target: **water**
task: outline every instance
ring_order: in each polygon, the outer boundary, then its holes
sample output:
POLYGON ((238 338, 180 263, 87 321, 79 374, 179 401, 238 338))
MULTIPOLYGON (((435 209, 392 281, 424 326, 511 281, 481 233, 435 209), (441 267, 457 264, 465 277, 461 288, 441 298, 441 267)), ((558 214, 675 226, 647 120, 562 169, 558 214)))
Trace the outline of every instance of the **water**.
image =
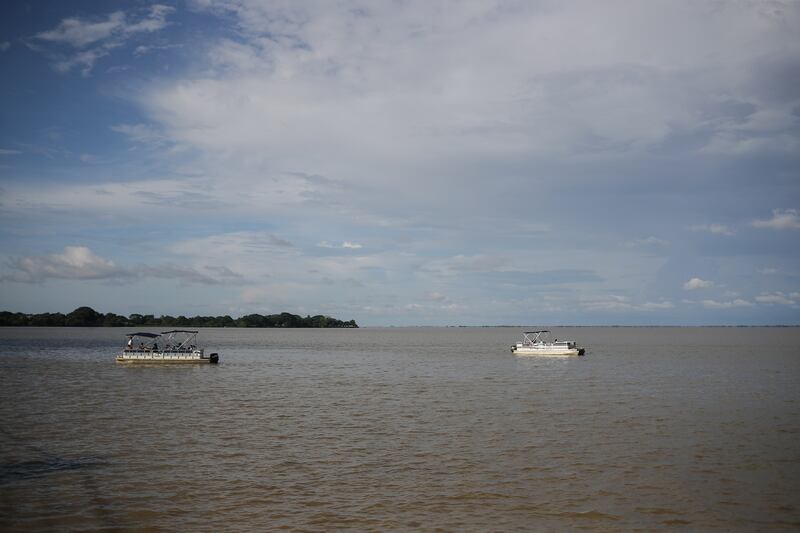
POLYGON ((559 328, 556 337, 576 339, 589 350, 584 358, 517 358, 508 351, 522 331, 514 328, 415 328, 339 330, 202 330, 206 347, 221 354, 220 366, 122 366, 112 362, 127 330, 68 328, 0 328, 0 445, 0 530, 110 529, 243 531, 265 529, 387 531, 649 530, 668 527, 749 531, 800 528, 800 328, 559 328))

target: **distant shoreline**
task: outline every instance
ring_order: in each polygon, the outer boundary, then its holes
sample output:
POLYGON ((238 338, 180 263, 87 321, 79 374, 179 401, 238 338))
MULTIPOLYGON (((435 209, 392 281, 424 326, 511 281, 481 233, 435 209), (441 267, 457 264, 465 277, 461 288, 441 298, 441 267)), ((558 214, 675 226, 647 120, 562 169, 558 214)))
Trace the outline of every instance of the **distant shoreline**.
POLYGON ((228 315, 220 316, 196 316, 192 317, 164 315, 157 317, 153 315, 132 314, 126 317, 112 313, 100 313, 89 307, 82 306, 67 314, 59 313, 48 313, 32 314, 4 311, 0 312, 0 327, 156 327, 212 327, 235 328, 359 328, 354 320, 345 321, 323 315, 309 316, 304 317, 285 312, 271 315, 249 314, 235 319, 228 315))

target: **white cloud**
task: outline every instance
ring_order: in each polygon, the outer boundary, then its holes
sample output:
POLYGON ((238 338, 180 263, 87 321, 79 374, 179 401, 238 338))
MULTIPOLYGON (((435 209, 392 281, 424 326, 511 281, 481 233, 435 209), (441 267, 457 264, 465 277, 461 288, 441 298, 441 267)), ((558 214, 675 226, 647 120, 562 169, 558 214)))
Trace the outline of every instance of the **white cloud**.
POLYGON ((150 12, 138 21, 125 27, 124 33, 131 34, 143 32, 150 33, 160 30, 167 26, 167 16, 175 11, 174 7, 158 4, 150 5, 150 12))
MULTIPOLYGON (((193 283, 235 282, 238 276, 257 286, 269 275, 261 297, 291 296, 290 283, 301 284, 308 302, 348 300, 347 305, 378 308, 391 301, 399 309, 415 295, 427 308, 472 300, 477 317, 488 299, 530 298, 530 310, 552 289, 567 303, 561 316, 602 316, 603 311, 668 313, 682 293, 680 281, 663 294, 649 291, 688 264, 703 265, 701 255, 719 253, 724 242, 702 252, 671 238, 696 221, 732 221, 732 212, 747 212, 737 188, 746 179, 706 175, 697 182, 698 167, 684 157, 720 138, 757 151, 787 133, 793 114, 754 84, 789 87, 754 71, 761 58, 792 56, 785 43, 796 42, 792 16, 773 16, 753 4, 648 3, 646 7, 621 2, 591 3, 469 2, 442 4, 415 0, 374 4, 231 0, 194 3, 193 7, 224 16, 210 25, 208 15, 182 17, 179 35, 193 46, 190 63, 184 65, 185 54, 163 55, 169 62, 136 60, 167 42, 149 37, 171 18, 167 9, 78 18, 33 41, 58 54, 62 70, 90 70, 125 47, 132 83, 119 85, 141 108, 108 127, 134 142, 129 159, 107 183, 98 182, 99 165, 82 167, 85 174, 43 185, 37 180, 4 182, 3 210, 10 220, 85 221, 138 233, 142 223, 170 217, 169 231, 142 231, 161 245, 166 238, 179 241, 160 249, 168 263, 146 269, 128 268, 137 278, 186 279, 193 283), (588 215, 609 204, 625 206, 602 218, 588 215), (714 195, 723 180, 731 189, 722 202, 714 195), (347 280, 365 290, 339 291, 347 280), (692 195, 678 210, 672 199, 692 195), (626 194, 609 202, 624 181, 626 194), (206 236, 208 227, 226 228, 206 236), (201 43, 191 40, 203 29, 201 43)), ((771 264, 792 268, 785 258, 761 256, 738 270, 771 264)), ((692 230, 730 236, 733 225, 702 224, 692 230)), ((734 284, 731 269, 719 271, 715 288, 734 284)), ((786 184, 765 170, 763 187, 786 184)), ((721 158, 704 158, 710 169, 727 169, 721 158)), ((716 297, 731 305, 740 297, 715 291, 716 297)), ((687 282, 690 291, 712 283, 696 278, 687 282)), ((125 154, 116 153, 103 162, 121 161, 125 154)), ((255 304, 257 293, 244 294, 255 304)))
POLYGON ((302 295, 310 293, 314 288, 311 284, 292 282, 282 282, 256 286, 252 286, 242 289, 240 296, 243 303, 250 304, 259 304, 268 309, 272 308, 279 303, 290 303, 294 306, 299 301, 302 295))
POLYGON ((148 13, 135 20, 130 20, 129 14, 122 11, 116 11, 103 18, 89 20, 73 17, 65 18, 53 29, 37 33, 34 37, 37 41, 47 43, 54 46, 69 46, 75 51, 70 54, 55 52, 50 53, 55 57, 54 66, 60 72, 67 72, 76 67, 81 67, 82 75, 88 75, 98 60, 109 55, 111 51, 124 45, 127 40, 136 34, 153 32, 163 29, 167 24, 167 16, 174 11, 172 7, 157 4, 150 6, 148 13))
POLYGON ((463 255, 459 255, 449 258, 433 260, 426 265, 425 269, 432 272, 436 272, 445 275, 450 275, 473 272, 493 272, 500 271, 503 266, 508 264, 508 259, 501 257, 481 254, 469 256, 463 255))
POLYGON ((22 153, 20 150, 10 149, 0 149, 0 155, 18 155, 22 153))
POLYGON ((755 297, 755 300, 760 303, 764 304, 793 305, 797 305, 798 303, 797 293, 793 293, 788 295, 782 292, 773 292, 771 293, 762 293, 755 297))
POLYGON ((730 301, 717 301, 708 299, 706 300, 702 300, 701 304, 707 309, 727 309, 748 307, 752 307, 754 304, 751 302, 741 299, 737 299, 730 301))
POLYGON ((243 279, 241 275, 224 266, 192 266, 188 264, 159 263, 154 265, 138 265, 134 267, 121 267, 113 261, 99 256, 86 246, 66 246, 62 252, 43 256, 33 256, 11 259, 8 264, 10 272, 0 277, 0 281, 7 281, 23 283, 41 283, 51 279, 74 280, 119 280, 123 279, 136 280, 146 278, 175 279, 182 283, 212 285, 241 283, 243 279))
POLYGON ((646 302, 640 306, 641 308, 651 310, 656 310, 673 309, 674 305, 671 301, 663 301, 661 302, 646 302))
POLYGON ((139 123, 137 124, 119 124, 110 126, 112 131, 125 135, 131 140, 138 143, 153 145, 159 145, 165 143, 165 136, 154 127, 146 124, 139 123))
POLYGON ((321 218, 334 214, 338 217, 359 218, 363 224, 373 223, 363 211, 353 212, 353 208, 340 203, 346 192, 335 181, 293 173, 282 174, 243 180, 204 177, 204 172, 192 166, 180 170, 193 177, 90 183, 51 183, 46 188, 32 182, 14 182, 4 186, 8 202, 3 206, 7 212, 22 215, 36 211, 42 216, 58 213, 68 213, 80 216, 103 216, 111 212, 117 220, 140 221, 146 216, 161 220, 167 208, 172 213, 180 212, 181 221, 206 219, 211 212, 216 217, 262 217, 268 211, 272 217, 295 216, 299 209, 311 204, 314 216, 321 218))
POLYGON ((636 303, 631 301, 629 297, 611 294, 593 297, 581 297, 577 303, 581 308, 591 311, 614 312, 646 312, 673 309, 675 305, 671 302, 666 300, 658 302, 652 302, 636 303))
POLYGON ((731 236, 735 234, 728 226, 721 224, 703 224, 701 225, 696 225, 689 227, 693 231, 702 232, 706 232, 717 235, 731 236))
POLYGON ((69 45, 76 48, 80 48, 109 37, 115 32, 124 27, 125 23, 125 12, 118 11, 108 15, 104 20, 90 21, 70 17, 62 20, 56 28, 38 33, 35 37, 40 40, 69 45))
POLYGON ((0 278, 4 280, 28 283, 38 283, 50 278, 80 280, 106 279, 130 277, 134 274, 130 271, 119 267, 112 261, 98 256, 85 246, 66 246, 62 253, 43 256, 24 257, 11 260, 10 265, 12 272, 0 278))
POLYGON ((441 293, 437 291, 431 291, 433 292, 429 292, 426 296, 429 300, 437 302, 442 302, 446 300, 447 300, 446 296, 441 293))
POLYGON ((645 238, 632 240, 625 243, 625 246, 630 248, 641 247, 664 247, 669 245, 669 241, 652 236, 650 236, 645 238))
POLYGON ((143 277, 176 280, 183 284, 218 285, 226 284, 231 285, 242 284, 244 280, 243 276, 226 267, 205 265, 199 267, 177 264, 166 263, 154 266, 142 265, 135 269, 137 275, 143 277))
POLYGON ((710 288, 714 286, 713 282, 694 277, 689 280, 683 284, 683 290, 693 290, 706 289, 710 288))
POLYGON ((170 247, 171 251, 178 254, 196 257, 229 258, 239 258, 252 254, 261 255, 265 253, 273 254, 289 251, 293 248, 292 243, 271 233, 262 231, 241 231, 235 232, 216 234, 203 237, 185 240, 174 244, 170 247))
POLYGON ((757 60, 784 49, 792 34, 782 17, 748 4, 725 4, 714 10, 688 4, 663 3, 633 10, 624 3, 550 5, 481 3, 441 6, 419 1, 375 5, 244 1, 195 2, 194 7, 235 18, 240 33, 235 40, 226 36, 211 43, 208 60, 212 68, 169 84, 159 84, 145 94, 142 104, 176 141, 219 153, 266 150, 270 157, 298 164, 311 154, 335 174, 357 154, 359 159, 442 157, 463 153, 503 156, 507 154, 622 153, 649 148, 675 136, 735 132, 743 142, 758 134, 763 142, 771 141, 757 124, 774 122, 788 111, 759 100, 738 123, 718 101, 718 94, 750 103, 746 75, 757 60), (679 41, 665 30, 671 27, 682 28, 679 41), (750 120, 749 130, 740 126, 750 120))
POLYGON ((322 241, 317 244, 317 246, 322 248, 337 249, 359 249, 363 248, 363 245, 359 243, 350 241, 345 241, 340 244, 336 244, 326 241, 322 241))
POLYGON ((152 52, 157 51, 169 50, 172 49, 181 48, 184 46, 181 44, 166 44, 164 45, 140 45, 135 48, 133 52, 134 56, 139 57, 152 52))
POLYGON ((752 226, 758 228, 780 230, 791 230, 800 229, 800 214, 797 209, 774 209, 772 218, 764 220, 756 220, 752 222, 752 226))
POLYGON ((91 71, 98 60, 110 54, 110 51, 118 46, 109 44, 100 48, 96 48, 88 50, 82 51, 67 59, 57 61, 54 66, 60 72, 65 73, 76 67, 82 67, 81 71, 83 75, 88 75, 91 71))

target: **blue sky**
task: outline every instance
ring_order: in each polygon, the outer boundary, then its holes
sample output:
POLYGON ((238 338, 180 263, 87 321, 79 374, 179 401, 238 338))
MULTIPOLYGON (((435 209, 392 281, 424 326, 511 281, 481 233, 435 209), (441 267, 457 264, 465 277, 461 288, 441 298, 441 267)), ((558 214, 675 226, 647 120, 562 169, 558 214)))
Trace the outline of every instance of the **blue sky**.
POLYGON ((794 2, 498 2, 325 2, 197 0, 182 2, 14 2, 3 6, 0 30, 0 308, 13 311, 62 313, 87 304, 102 312, 171 314, 322 313, 368 325, 623 324, 799 324, 800 316, 800 4, 794 2))

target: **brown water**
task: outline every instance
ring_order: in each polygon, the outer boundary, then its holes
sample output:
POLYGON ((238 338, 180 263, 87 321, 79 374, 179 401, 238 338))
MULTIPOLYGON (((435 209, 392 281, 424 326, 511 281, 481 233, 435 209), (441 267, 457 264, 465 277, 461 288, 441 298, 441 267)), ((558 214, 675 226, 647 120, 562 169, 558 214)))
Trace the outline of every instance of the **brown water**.
POLYGON ((516 328, 418 328, 338 330, 202 330, 205 346, 221 354, 220 366, 123 367, 112 360, 127 331, 116 329, 0 329, 0 445, 0 530, 134 529, 236 531, 278 529, 325 531, 336 529, 395 531, 647 530, 676 526, 694 530, 800 529, 800 328, 559 328, 554 334, 586 345, 589 355, 579 358, 516 358, 507 348, 521 336, 516 328))

